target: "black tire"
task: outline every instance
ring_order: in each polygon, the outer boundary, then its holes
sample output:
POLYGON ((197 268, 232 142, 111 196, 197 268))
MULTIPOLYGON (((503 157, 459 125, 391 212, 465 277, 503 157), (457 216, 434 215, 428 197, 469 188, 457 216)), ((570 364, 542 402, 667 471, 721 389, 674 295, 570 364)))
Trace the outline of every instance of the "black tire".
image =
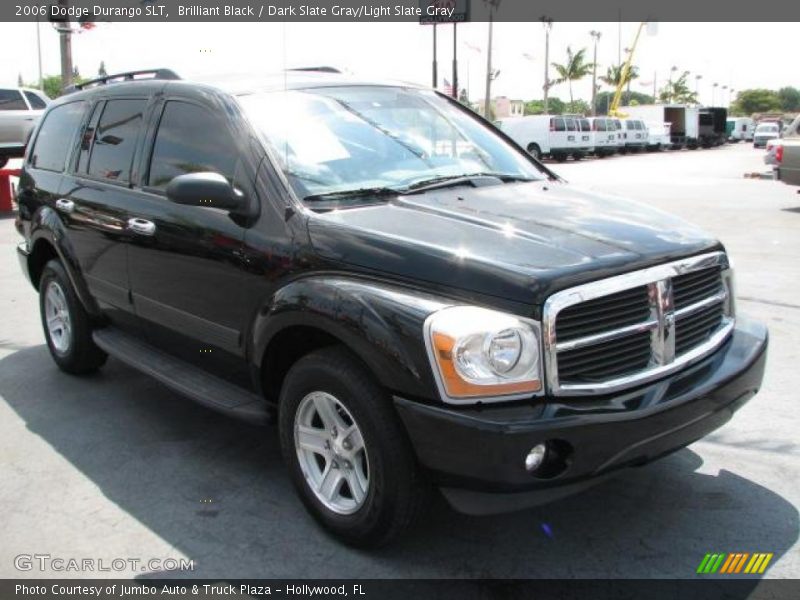
POLYGON ((541 150, 539 146, 534 143, 530 143, 527 148, 528 153, 537 160, 541 160, 541 150))
POLYGON ((60 261, 52 260, 45 265, 39 282, 40 300, 40 312, 44 333, 51 356, 60 369, 71 374, 80 375, 93 372, 100 368, 107 360, 107 354, 97 347, 91 336, 92 330, 89 317, 75 293, 71 283, 60 261), (69 319, 71 332, 69 341, 63 349, 59 350, 55 344, 47 324, 46 305, 46 295, 51 283, 55 283, 63 294, 69 319))
POLYGON ((418 471, 412 449, 388 396, 363 366, 342 347, 335 346, 309 353, 292 366, 281 389, 278 420, 282 453, 294 485, 308 511, 326 530, 347 544, 360 547, 374 547, 386 544, 410 526, 420 512, 427 498, 428 487, 418 471), (303 472, 294 441, 295 417, 304 397, 317 390, 332 395, 346 408, 361 431, 369 463, 369 485, 362 505, 353 514, 340 514, 324 505, 311 488, 303 472))
POLYGON ((579 161, 583 159, 584 158, 584 154, 579 152, 577 153, 573 153, 573 158, 575 161, 579 161))

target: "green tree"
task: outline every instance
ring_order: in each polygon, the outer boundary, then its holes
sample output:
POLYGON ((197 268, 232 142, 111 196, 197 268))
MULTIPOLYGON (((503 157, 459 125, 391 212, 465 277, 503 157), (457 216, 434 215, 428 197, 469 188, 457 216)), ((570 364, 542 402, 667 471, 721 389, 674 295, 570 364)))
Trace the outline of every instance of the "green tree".
POLYGON ((98 77, 105 77, 108 75, 104 61, 101 61, 98 70, 98 77))
MULTIPOLYGON (((619 85, 624 65, 614 65, 607 68, 606 74, 598 77, 600 81, 613 88, 615 88, 619 85)), ((626 85, 639 77, 639 68, 632 64, 622 85, 626 85)))
POLYGON ((791 112, 800 111, 800 89, 788 86, 778 89, 777 94, 781 105, 781 109, 786 112, 791 112))
POLYGON ((765 112, 776 112, 782 109, 780 97, 776 91, 767 89, 759 88, 761 89, 749 89, 743 90, 737 93, 737 97, 732 107, 732 113, 739 115, 750 115, 754 113, 765 112))
POLYGON ((690 90, 689 85, 687 81, 689 72, 685 71, 677 79, 669 81, 661 90, 659 94, 659 101, 666 103, 671 103, 690 104, 697 103, 697 93, 690 90))
MULTIPOLYGON (((543 100, 531 100, 524 103, 524 115, 538 115, 545 114, 543 100)), ((548 106, 549 114, 562 114, 565 110, 565 103, 557 97, 550 97, 548 100, 548 106)))
MULTIPOLYGON (((61 75, 52 75, 50 76, 44 76, 42 83, 42 87, 45 94, 50 98, 55 99, 63 94, 61 75)), ((79 76, 73 80, 74 85, 81 83, 85 80, 79 76)), ((38 88, 38 85, 28 84, 28 87, 34 87, 38 88)))
POLYGON ((573 53, 571 47, 567 46, 567 60, 565 64, 551 63, 559 76, 551 82, 556 85, 567 82, 569 86, 570 103, 574 102, 572 83, 574 81, 578 81, 591 74, 594 64, 587 61, 585 56, 586 48, 582 48, 578 52, 573 53))
MULTIPOLYGON (((652 104, 656 101, 653 96, 633 91, 629 92, 623 91, 620 104, 626 106, 648 104, 652 104)), ((597 115, 606 115, 614 95, 614 91, 605 91, 597 93, 595 108, 597 115)))

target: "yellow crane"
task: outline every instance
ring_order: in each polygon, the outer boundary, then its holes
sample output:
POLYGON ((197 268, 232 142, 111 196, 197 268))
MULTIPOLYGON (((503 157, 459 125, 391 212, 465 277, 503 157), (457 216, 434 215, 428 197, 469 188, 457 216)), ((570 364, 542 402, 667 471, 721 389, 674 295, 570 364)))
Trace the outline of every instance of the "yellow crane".
POLYGON ((638 28, 632 45, 628 54, 628 57, 623 67, 619 77, 619 81, 612 101, 609 107, 608 115, 613 117, 622 118, 627 115, 619 112, 619 106, 622 96, 623 90, 627 82, 630 71, 635 50, 641 34, 647 22, 641 22, 638 28))

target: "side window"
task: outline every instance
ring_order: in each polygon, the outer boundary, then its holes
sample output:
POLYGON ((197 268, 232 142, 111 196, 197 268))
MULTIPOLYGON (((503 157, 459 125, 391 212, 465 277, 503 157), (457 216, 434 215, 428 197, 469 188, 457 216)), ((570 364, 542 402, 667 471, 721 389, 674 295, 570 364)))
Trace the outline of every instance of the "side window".
POLYGON ((168 101, 164 107, 154 145, 150 166, 148 185, 153 188, 164 189, 174 177, 184 174, 196 172, 215 172, 225 176, 232 184, 237 178, 238 149, 233 137, 222 120, 218 116, 199 106, 182 101, 168 101))
POLYGON ((566 131, 566 127, 565 122, 563 118, 556 118, 555 120, 554 118, 555 124, 555 131, 566 131))
POLYGON ((45 109, 47 105, 45 101, 38 95, 32 92, 28 91, 23 91, 24 94, 33 110, 41 110, 45 109))
POLYGON ((577 123, 575 119, 566 119, 566 124, 568 132, 569 131, 578 131, 579 129, 577 125, 577 123))
POLYGON ((131 166, 138 135, 142 125, 146 99, 120 99, 107 101, 95 132, 95 136, 87 171, 90 176, 125 183, 129 181, 131 166))
POLYGON ((21 110, 23 111, 28 110, 28 107, 19 91, 15 89, 0 89, 0 111, 12 111, 21 110))
POLYGON ((39 129, 29 161, 32 167, 42 169, 59 172, 64 170, 66 158, 69 152, 74 135, 81 123, 86 107, 86 102, 80 101, 61 105, 49 111, 39 129))

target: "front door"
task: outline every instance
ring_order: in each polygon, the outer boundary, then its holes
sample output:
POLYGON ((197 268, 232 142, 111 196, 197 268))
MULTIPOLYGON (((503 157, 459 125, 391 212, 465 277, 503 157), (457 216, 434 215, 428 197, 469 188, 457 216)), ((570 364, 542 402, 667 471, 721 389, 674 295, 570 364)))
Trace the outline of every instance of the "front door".
POLYGON ((158 125, 149 144, 152 152, 143 173, 140 201, 135 209, 139 230, 129 247, 129 269, 135 309, 152 343, 172 354, 236 383, 250 384, 244 356, 244 329, 249 319, 249 304, 244 293, 243 248, 245 226, 226 211, 217 208, 180 205, 172 202, 166 196, 167 185, 174 177, 191 172, 219 172, 253 200, 252 169, 247 148, 220 115, 225 113, 185 99, 172 98, 161 104, 158 125))

